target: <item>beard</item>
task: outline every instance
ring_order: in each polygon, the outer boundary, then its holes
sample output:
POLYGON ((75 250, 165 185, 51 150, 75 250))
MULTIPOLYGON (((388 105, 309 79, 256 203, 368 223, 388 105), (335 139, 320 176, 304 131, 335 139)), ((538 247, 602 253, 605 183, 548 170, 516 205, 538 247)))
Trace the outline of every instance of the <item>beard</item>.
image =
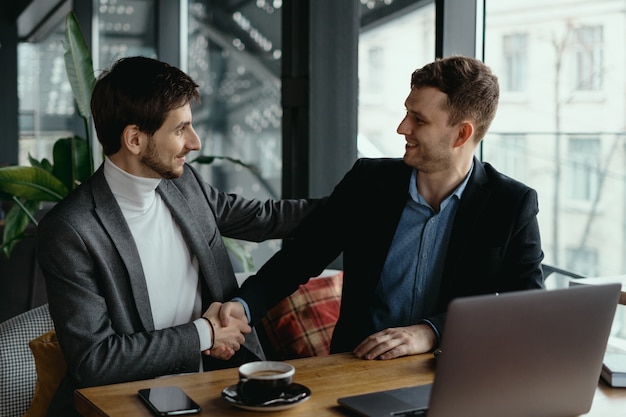
POLYGON ((422 149, 414 153, 406 152, 403 158, 405 163, 421 172, 432 173, 439 171, 448 167, 452 164, 450 155, 444 151, 437 149, 422 149))
POLYGON ((159 158, 159 154, 153 141, 149 140, 147 147, 147 152, 143 155, 141 159, 141 163, 147 168, 158 174, 161 178, 166 179, 174 179, 180 177, 182 174, 182 169, 178 171, 170 164, 169 165, 164 162, 159 158))

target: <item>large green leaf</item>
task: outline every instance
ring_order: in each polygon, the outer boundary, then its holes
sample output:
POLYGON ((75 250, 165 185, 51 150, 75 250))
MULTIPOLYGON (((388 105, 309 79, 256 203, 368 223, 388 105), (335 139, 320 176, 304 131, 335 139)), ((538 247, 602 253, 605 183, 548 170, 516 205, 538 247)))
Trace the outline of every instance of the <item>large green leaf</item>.
POLYGON ((68 190, 63 183, 49 172, 39 167, 12 166, 0 167, 0 190, 19 198, 23 198, 27 200, 58 202, 68 194, 68 190))
POLYGON ((95 81, 92 58, 74 13, 69 13, 66 18, 65 45, 65 64, 66 70, 78 108, 79 113, 84 119, 88 120, 91 114, 90 109, 90 104, 91 96, 95 81))
POLYGON ((3 243, 1 247, 8 259, 13 248, 22 238, 26 237, 25 230, 28 225, 34 217, 35 213, 39 210, 39 202, 35 201, 28 201, 18 204, 14 204, 7 214, 5 227, 3 233, 3 243))
POLYGON ((90 156, 90 150, 86 140, 75 135, 73 138, 61 138, 56 141, 53 148, 53 161, 54 161, 52 173, 56 177, 70 190, 74 188, 79 184, 86 180, 91 176, 90 156))

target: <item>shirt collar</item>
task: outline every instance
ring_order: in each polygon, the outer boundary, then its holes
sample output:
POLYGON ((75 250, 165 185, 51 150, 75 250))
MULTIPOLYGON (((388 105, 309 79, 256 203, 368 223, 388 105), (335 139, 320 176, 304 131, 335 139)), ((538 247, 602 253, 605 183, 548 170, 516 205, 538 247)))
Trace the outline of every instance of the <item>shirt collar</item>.
MULTIPOLYGON (((474 167, 474 162, 473 160, 469 171, 464 179, 447 198, 443 201, 441 205, 441 209, 445 208, 445 207, 452 197, 455 197, 460 200, 464 191, 465 190, 474 167)), ((417 170, 413 168, 411 175, 409 185, 409 193, 412 199, 416 202, 423 205, 429 206, 428 204, 418 191, 417 184, 417 170)))

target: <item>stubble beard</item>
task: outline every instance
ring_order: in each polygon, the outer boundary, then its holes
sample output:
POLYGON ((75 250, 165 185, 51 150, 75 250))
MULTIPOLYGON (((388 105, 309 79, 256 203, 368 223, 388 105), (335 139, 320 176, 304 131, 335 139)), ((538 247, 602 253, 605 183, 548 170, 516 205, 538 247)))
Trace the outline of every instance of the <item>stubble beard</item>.
POLYGON ((164 179, 174 179, 179 178, 182 174, 182 170, 179 172, 173 170, 172 166, 165 163, 160 160, 158 152, 152 141, 149 140, 146 154, 142 156, 141 161, 140 161, 145 167, 154 172, 164 179))
POLYGON ((428 173, 433 173, 439 171, 443 168, 449 166, 451 162, 450 156, 436 149, 421 149, 413 154, 405 151, 403 159, 405 163, 421 172, 428 173))

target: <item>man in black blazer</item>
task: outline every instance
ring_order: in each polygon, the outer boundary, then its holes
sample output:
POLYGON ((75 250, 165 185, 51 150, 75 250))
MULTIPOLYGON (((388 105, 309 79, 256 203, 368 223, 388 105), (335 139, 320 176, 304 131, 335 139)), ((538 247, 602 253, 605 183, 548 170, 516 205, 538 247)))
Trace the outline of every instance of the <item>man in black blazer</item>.
POLYGON ((464 57, 449 57, 430 63, 412 74, 410 93, 405 103, 406 113, 397 130, 406 140, 404 159, 360 159, 335 188, 326 205, 304 222, 295 239, 266 263, 255 276, 248 279, 237 294, 239 302, 224 303, 220 314, 225 325, 231 313, 240 316, 245 312, 253 325, 271 307, 313 276, 317 275, 342 252, 344 279, 340 316, 333 332, 331 352, 353 351, 357 357, 387 359, 430 351, 437 347, 442 333, 447 305, 455 297, 538 288, 544 287, 541 263, 543 256, 536 216, 538 212, 537 193, 532 189, 498 172, 491 165, 476 160, 474 154, 496 113, 499 91, 497 78, 481 61, 464 57))
POLYGON ((54 207, 39 224, 37 248, 39 262, 46 279, 50 311, 67 365, 67 375, 57 391, 49 410, 49 416, 74 416, 73 391, 77 388, 151 378, 164 375, 233 366, 264 357, 258 339, 245 320, 232 319, 228 327, 222 327, 217 317, 219 302, 230 299, 238 287, 222 236, 254 241, 287 237, 293 231, 310 204, 303 200, 261 202, 223 193, 206 183, 185 160, 189 152, 200 149, 200 141, 192 125, 191 102, 198 98, 198 85, 179 69, 149 58, 133 57, 120 60, 96 82, 91 103, 95 126, 106 157, 104 162, 91 178, 54 207))

